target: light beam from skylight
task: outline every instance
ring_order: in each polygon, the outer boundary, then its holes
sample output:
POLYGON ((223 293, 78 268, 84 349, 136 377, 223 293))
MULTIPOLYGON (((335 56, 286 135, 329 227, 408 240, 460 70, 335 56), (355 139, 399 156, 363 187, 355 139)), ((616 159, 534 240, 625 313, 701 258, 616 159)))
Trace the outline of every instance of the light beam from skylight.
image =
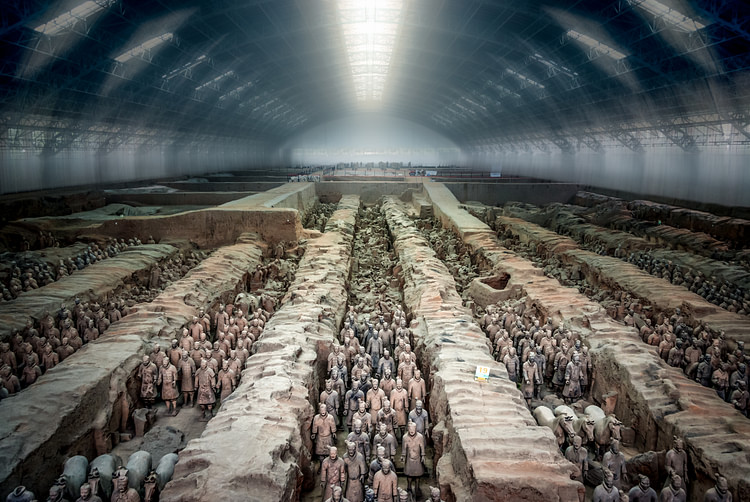
POLYGON ((575 30, 572 29, 567 32, 568 37, 579 42, 599 54, 609 56, 616 60, 626 59, 627 55, 609 46, 575 30))
POLYGON ((337 4, 342 25, 343 38, 351 69, 357 101, 362 104, 370 104, 382 101, 400 22, 402 18, 403 0, 338 0, 337 4))
POLYGON ((78 22, 83 21, 90 16, 107 8, 114 3, 113 0, 100 0, 96 1, 88 0, 76 7, 39 26, 35 27, 34 30, 45 35, 52 36, 56 35, 70 28, 78 22))
POLYGON ((632 0, 636 6, 674 26, 676 28, 687 33, 694 32, 705 28, 706 25, 674 9, 655 0, 632 0))
POLYGON ((120 63, 124 63, 136 57, 142 56, 152 49, 160 45, 165 42, 171 41, 174 37, 174 33, 167 33, 150 39, 134 47, 114 59, 120 63))

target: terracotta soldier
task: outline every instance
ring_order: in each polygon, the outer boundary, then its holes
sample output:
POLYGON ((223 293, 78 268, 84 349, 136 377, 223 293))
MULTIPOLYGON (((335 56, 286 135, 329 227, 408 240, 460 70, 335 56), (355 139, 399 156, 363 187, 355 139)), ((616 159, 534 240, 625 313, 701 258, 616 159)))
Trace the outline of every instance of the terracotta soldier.
POLYGON ((182 354, 182 348, 180 348, 177 339, 172 339, 171 346, 168 353, 168 358, 171 364, 177 367, 181 358, 182 354))
POLYGON ((162 362, 165 356, 165 353, 161 351, 161 346, 157 342, 154 346, 149 356, 151 362, 155 364, 159 369, 162 365, 162 362))
POLYGON ((89 319, 87 322, 87 325, 84 331, 83 341, 87 343, 93 341, 94 341, 98 338, 100 334, 98 329, 95 325, 93 320, 89 319))
POLYGON ((704 502, 732 502, 733 498, 731 493, 728 489, 728 483, 725 477, 719 475, 714 487, 708 489, 705 493, 704 498, 704 502))
POLYGON ((424 464, 425 460, 425 437, 417 431, 417 424, 411 421, 408 425, 408 432, 402 439, 401 460, 404 464, 404 473, 407 477, 407 489, 417 496, 421 495, 419 487, 419 479, 425 472, 424 464), (414 488, 412 492, 412 483, 414 483, 414 488))
POLYGON ((0 365, 6 364, 11 367, 12 371, 15 373, 17 370, 17 358, 15 353, 10 350, 10 345, 7 343, 0 342, 0 365))
POLYGON ((417 400, 415 409, 410 412, 408 416, 408 421, 416 424, 416 431, 421 434, 426 438, 429 438, 429 426, 430 420, 427 411, 423 409, 423 404, 421 400, 417 400))
POLYGON ((372 422, 376 422, 378 413, 382 409, 385 396, 383 390, 379 388, 379 381, 376 379, 372 379, 372 388, 367 392, 366 399, 367 408, 369 408, 371 414, 372 422))
POLYGON ((156 263, 151 269, 149 277, 149 281, 148 285, 149 289, 158 289, 160 286, 161 268, 156 263))
POLYGON ((370 437, 363 429, 363 425, 361 420, 355 418, 353 421, 353 431, 347 436, 346 441, 355 443, 357 449, 363 456, 366 460, 370 458, 370 437))
POLYGON ((430 496, 429 498, 424 501, 426 502, 444 502, 440 497, 440 489, 437 487, 430 487, 430 496))
POLYGON ((372 488, 376 497, 376 502, 395 502, 397 499, 398 480, 390 462, 384 462, 382 467, 373 477, 372 488))
POLYGON ((22 372, 20 383, 24 386, 28 386, 34 383, 42 374, 41 368, 38 365, 33 357, 29 356, 26 361, 26 364, 22 372))
MULTIPOLYGON (((401 355, 404 359, 402 363, 401 361, 398 366, 398 378, 401 378, 404 383, 408 385, 415 373, 417 369, 416 364, 411 358, 411 351, 407 355, 406 348, 401 355)), ((408 348, 408 345, 405 346, 408 348)))
POLYGON ((178 411, 176 407, 177 400, 179 396, 179 391, 177 387, 178 372, 176 367, 172 364, 169 358, 165 357, 162 360, 162 365, 159 370, 159 375, 157 384, 161 386, 161 398, 165 401, 167 409, 167 413, 172 416, 176 415, 178 411))
POLYGON ((57 353, 52 350, 52 345, 46 344, 43 349, 42 362, 45 372, 55 367, 59 362, 59 357, 57 353))
POLYGON ((0 383, 7 391, 11 395, 20 392, 21 388, 20 381, 15 375, 11 373, 11 367, 8 365, 3 365, 0 369, 0 383))
POLYGON ((346 468, 343 460, 338 457, 338 451, 336 446, 329 446, 329 455, 322 461, 321 470, 321 479, 320 483, 323 490, 323 499, 324 501, 332 497, 334 487, 341 489, 346 480, 346 468))
POLYGON ((389 432, 385 423, 380 423, 378 426, 378 432, 374 435, 372 443, 372 451, 376 452, 379 446, 383 446, 385 449, 385 457, 392 461, 394 460, 396 452, 398 446, 395 438, 392 433, 389 432))
POLYGON ((140 390, 140 396, 148 408, 151 408, 157 396, 157 387, 156 387, 159 371, 156 365, 150 360, 149 356, 144 355, 142 361, 143 361, 138 370, 138 376, 141 381, 140 390))
POLYGON ((516 354, 516 349, 511 346, 508 351, 502 359, 503 364, 505 365, 510 379, 513 383, 517 383, 519 374, 520 367, 520 363, 519 359, 516 354))
POLYGON ((395 369, 395 361, 390 354, 390 350, 386 348, 383 352, 383 357, 380 359, 377 374, 379 377, 385 375, 388 371, 390 375, 395 369))
POLYGON ((216 399, 215 394, 216 384, 214 371, 208 365, 208 361, 203 358, 199 369, 195 372, 194 385, 197 389, 197 403, 201 407, 203 414, 200 419, 202 421, 208 421, 212 416, 212 409, 216 399))
POLYGON ((661 492, 659 498, 659 502, 686 502, 687 499, 685 490, 682 486, 682 480, 680 476, 675 474, 669 478, 669 483, 661 492))
POLYGON ((346 470, 347 484, 345 494, 346 498, 351 502, 363 502, 364 498, 364 484, 367 473, 367 466, 365 458, 357 449, 357 445, 352 442, 346 442, 347 451, 343 458, 346 470))
POLYGON ((123 473, 115 480, 116 488, 112 495, 110 502, 140 502, 140 496, 136 490, 128 487, 128 477, 123 473))
POLYGON ((344 401, 344 413, 347 417, 347 426, 351 431, 352 425, 352 418, 359 408, 359 403, 364 401, 364 395, 360 389, 359 391, 359 382, 357 381, 352 383, 352 389, 346 393, 344 401))
POLYGON ((64 478, 58 478, 58 480, 50 487, 47 502, 69 502, 65 498, 66 486, 64 478))
POLYGON ((713 372, 712 363, 712 359, 710 354, 706 353, 702 358, 702 361, 698 365, 696 375, 696 381, 705 387, 711 387, 711 380, 713 372))
POLYGON ((657 495, 654 489, 650 485, 650 480, 647 476, 639 475, 639 484, 631 488, 628 494, 629 500, 631 502, 657 502, 657 495))
POLYGON ((188 351, 183 350, 180 360, 177 367, 181 376, 180 381, 180 388, 183 398, 183 406, 191 405, 194 406, 194 390, 195 392, 194 378, 196 369, 194 360, 188 356, 188 351))
POLYGON ((568 447, 565 452, 565 457, 577 467, 579 474, 574 478, 584 484, 589 467, 588 452, 586 448, 582 446, 582 436, 576 435, 573 439, 573 444, 568 447))
POLYGON ((201 333, 204 333, 204 325, 200 322, 198 317, 194 316, 191 321, 189 328, 189 334, 193 341, 199 341, 201 333))
POLYGON ((396 388, 390 393, 390 402, 396 414, 397 423, 400 429, 400 436, 403 436, 405 428, 407 424, 408 412, 408 394, 407 390, 403 388, 403 383, 400 378, 396 380, 396 388))
POLYGON ((718 395, 721 399, 725 400, 729 397, 728 393, 729 387, 729 376, 727 371, 728 365, 725 363, 721 363, 719 367, 713 372, 712 377, 712 382, 715 389, 718 395))
POLYGON ((383 402, 383 407, 378 413, 376 424, 380 425, 381 424, 385 425, 388 432, 395 435, 395 431, 398 430, 398 425, 397 418, 395 410, 391 407, 390 400, 386 399, 383 402))
POLYGON ((324 501, 327 502, 352 502, 347 498, 343 497, 343 489, 339 486, 335 486, 332 491, 332 496, 324 501))
POLYGON ((102 502, 101 498, 93 494, 91 487, 88 483, 83 483, 80 488, 80 497, 75 502, 102 502))
POLYGON ((618 489, 614 485, 613 473, 605 467, 603 468, 604 475, 602 483, 595 488, 593 495, 592 502, 619 502, 620 498, 618 489))
POLYGON ((384 368, 383 376, 380 381, 380 388, 384 391, 385 396, 389 398, 392 392, 396 387, 396 380, 392 376, 393 372, 388 368, 384 368))
POLYGON ((375 474, 381 470, 384 465, 389 465, 393 471, 395 470, 395 466, 390 460, 385 457, 385 450, 382 446, 377 449, 377 454, 375 459, 370 463, 369 467, 367 484, 371 486, 373 485, 374 479, 375 474))
POLYGON ((425 400, 426 394, 426 390, 425 381, 421 377, 421 373, 418 369, 414 371, 414 377, 409 382, 408 387, 408 391, 410 403, 410 406, 412 410, 416 407, 416 402, 425 400))
POLYGON ((612 472, 614 485, 619 489, 623 486, 624 479, 627 474, 625 457, 619 449, 619 441, 616 439, 612 439, 609 452, 608 450, 603 456, 602 463, 602 467, 605 467, 612 472))
POLYGON ((374 426, 371 415, 366 409, 365 402, 360 400, 358 411, 353 415, 352 420, 352 424, 355 420, 359 420, 361 423, 363 432, 369 436, 373 434, 374 426))
POLYGON ((339 423, 340 398, 337 391, 333 387, 333 382, 330 380, 326 380, 325 384, 325 388, 321 393, 319 397, 319 403, 325 403, 330 414, 332 414, 338 427, 339 423))
POLYGON ((224 359, 222 367, 218 374, 218 387, 220 391, 220 398, 222 402, 233 392, 234 388, 235 376, 233 371, 229 367, 229 361, 224 359))
POLYGON ((743 380, 737 381, 737 388, 730 397, 730 403, 739 411, 747 417, 750 412, 749 408, 750 406, 750 393, 747 389, 747 383, 743 380))
POLYGON ((531 353, 528 359, 523 365, 522 374, 521 390, 528 406, 531 406, 531 400, 533 396, 535 386, 538 375, 537 366, 535 360, 535 354, 531 353))
POLYGON ((330 452, 330 447, 335 445, 336 437, 336 426, 334 418, 328 413, 327 406, 323 403, 319 403, 319 413, 313 418, 311 432, 311 438, 314 442, 314 452, 322 464, 324 458, 329 456, 330 452))
POLYGON ((580 363, 580 357, 578 353, 574 353, 572 359, 568 364, 565 371, 565 385, 563 391, 563 395, 567 404, 571 404, 581 398, 581 393, 582 369, 580 363))
POLYGON ((669 476, 672 477, 676 475, 680 477, 682 481, 686 486, 688 482, 687 471, 687 454, 684 448, 684 443, 682 439, 674 437, 674 447, 666 453, 665 462, 665 467, 669 476))

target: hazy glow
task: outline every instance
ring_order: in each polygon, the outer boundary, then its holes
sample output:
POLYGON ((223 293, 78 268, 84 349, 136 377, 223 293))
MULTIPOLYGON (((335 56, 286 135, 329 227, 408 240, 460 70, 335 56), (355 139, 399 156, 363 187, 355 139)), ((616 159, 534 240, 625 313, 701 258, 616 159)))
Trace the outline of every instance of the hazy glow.
POLYGON ((167 41, 171 41, 174 37, 173 33, 170 32, 150 39, 136 46, 115 58, 115 60, 121 63, 124 63, 136 57, 142 56, 152 49, 167 41))
POLYGON ((97 2, 89 0, 69 11, 33 29, 45 35, 53 36, 58 34, 71 27, 79 21, 83 21, 91 15, 105 9, 110 6, 113 2, 112 0, 101 0, 97 2))
POLYGON ((343 37, 352 73, 357 101, 364 103, 382 101, 385 86, 402 14, 403 0, 337 0, 342 25, 343 37))
POLYGON ((707 27, 704 24, 684 14, 655 0, 644 0, 640 1, 636 0, 635 5, 640 8, 672 25, 678 29, 687 33, 697 31, 707 27))
POLYGON ((571 29, 567 33, 568 37, 577 41, 586 46, 597 54, 606 55, 611 57, 616 60, 625 59, 627 56, 621 52, 580 32, 571 29))
POLYGON ((538 88, 543 89, 545 88, 545 86, 526 76, 522 74, 511 69, 506 69, 507 73, 508 73, 516 77, 520 80, 525 83, 530 84, 538 88))

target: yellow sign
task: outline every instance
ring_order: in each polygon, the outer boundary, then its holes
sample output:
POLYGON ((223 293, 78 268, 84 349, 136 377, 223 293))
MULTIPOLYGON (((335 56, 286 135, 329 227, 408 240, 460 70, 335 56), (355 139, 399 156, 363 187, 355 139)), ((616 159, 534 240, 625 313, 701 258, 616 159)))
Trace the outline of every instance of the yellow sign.
POLYGON ((477 366, 475 374, 475 381, 484 382, 488 380, 489 378, 490 372, 490 368, 488 367, 481 366, 477 366))

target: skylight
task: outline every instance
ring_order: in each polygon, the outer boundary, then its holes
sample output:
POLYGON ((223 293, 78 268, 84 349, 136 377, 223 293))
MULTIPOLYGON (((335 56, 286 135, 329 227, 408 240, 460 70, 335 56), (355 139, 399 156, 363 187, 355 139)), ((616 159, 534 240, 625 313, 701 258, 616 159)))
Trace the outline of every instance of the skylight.
POLYGON ((609 56, 616 60, 625 59, 627 56, 621 52, 607 45, 577 31, 572 29, 567 32, 568 37, 575 40, 588 47, 595 54, 609 56))
POLYGON ((555 75, 559 73, 562 73, 572 78, 578 76, 577 72, 570 69, 565 66, 554 61, 548 59, 538 53, 534 53, 530 58, 542 64, 547 67, 551 75, 555 75))
POLYGON ((528 84, 544 90, 545 86, 526 76, 509 68, 505 70, 510 74, 514 76, 526 84, 528 84))
POLYGON ((50 36, 56 35, 70 28, 78 22, 87 20, 86 18, 112 5, 113 0, 100 0, 96 1, 88 0, 80 5, 49 21, 41 25, 37 26, 34 30, 43 34, 50 36))
POLYGON ((635 0, 635 5, 653 15, 672 25, 676 28, 687 33, 697 31, 706 27, 706 25, 684 14, 655 0, 635 0))
POLYGON ((243 92, 252 86, 253 82, 251 81, 238 87, 223 95, 218 100, 223 101, 231 97, 231 98, 238 99, 242 92, 243 92))
POLYGON ((403 0, 337 0, 342 26, 344 43, 350 63, 357 101, 363 103, 382 101, 383 95, 400 22, 402 17, 403 0))
POLYGON ((150 39, 136 46, 115 58, 115 60, 121 63, 124 63, 136 57, 142 56, 148 53, 152 49, 160 45, 165 42, 171 41, 174 37, 174 33, 167 33, 150 39))
POLYGON ((195 88, 196 91, 199 91, 203 89, 208 87, 212 87, 218 90, 218 83, 225 79, 234 75, 234 71, 230 70, 230 71, 224 73, 203 84, 202 84, 195 88))
POLYGON ((207 61, 208 59, 206 55, 202 55, 193 61, 189 62, 178 68, 166 74, 162 75, 162 78, 169 80, 180 74, 189 75, 190 71, 194 68, 201 64, 203 61, 207 61))

